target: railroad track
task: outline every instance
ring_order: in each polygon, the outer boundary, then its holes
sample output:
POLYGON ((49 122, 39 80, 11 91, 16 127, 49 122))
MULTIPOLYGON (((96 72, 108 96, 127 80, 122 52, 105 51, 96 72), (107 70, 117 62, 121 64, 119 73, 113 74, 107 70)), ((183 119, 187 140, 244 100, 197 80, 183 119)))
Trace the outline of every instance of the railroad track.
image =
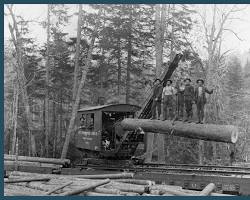
POLYGON ((173 173, 181 173, 196 174, 223 175, 229 176, 234 175, 250 175, 250 168, 248 167, 225 166, 207 165, 197 165, 179 164, 175 165, 153 164, 146 164, 146 165, 124 166, 116 166, 108 165, 110 166, 90 165, 76 165, 79 167, 83 169, 94 168, 92 169, 101 170, 115 170, 120 171, 118 170, 131 171, 152 171, 156 172, 173 173))
POLYGON ((159 184, 164 184, 181 186, 184 189, 198 190, 202 190, 207 184, 212 183, 216 184, 216 191, 221 191, 226 194, 243 195, 250 195, 250 167, 227 166, 205 165, 207 166, 199 165, 178 164, 176 165, 152 164, 141 165, 127 166, 121 166, 107 165, 109 166, 89 164, 87 165, 78 165, 74 168, 62 168, 61 173, 62 174, 105 174, 124 171, 125 172, 132 172, 135 174, 134 179, 146 179, 154 181, 159 184))
POLYGON ((171 165, 165 164, 151 163, 147 163, 149 164, 144 164, 144 166, 153 166, 157 167, 158 165, 158 167, 165 166, 172 167, 170 166, 177 167, 183 167, 194 168, 198 168, 215 169, 222 169, 239 170, 243 170, 250 171, 250 167, 238 166, 229 166, 213 165, 205 165, 189 164, 177 164, 171 165))

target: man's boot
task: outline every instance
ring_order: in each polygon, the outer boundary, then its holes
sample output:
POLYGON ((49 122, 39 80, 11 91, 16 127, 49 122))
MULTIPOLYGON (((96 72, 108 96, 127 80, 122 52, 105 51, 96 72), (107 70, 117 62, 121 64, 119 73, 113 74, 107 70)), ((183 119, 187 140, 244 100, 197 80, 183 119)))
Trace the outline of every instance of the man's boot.
POLYGON ((189 116, 187 116, 185 120, 184 121, 184 122, 188 122, 189 120, 189 116))
POLYGON ((201 124, 205 123, 202 121, 204 121, 202 117, 200 120, 200 124, 201 124))
POLYGON ((192 113, 189 117, 188 123, 191 123, 192 121, 192 116, 193 118, 192 113))
POLYGON ((195 123, 198 124, 201 122, 200 117, 199 115, 198 117, 198 121, 195 123))

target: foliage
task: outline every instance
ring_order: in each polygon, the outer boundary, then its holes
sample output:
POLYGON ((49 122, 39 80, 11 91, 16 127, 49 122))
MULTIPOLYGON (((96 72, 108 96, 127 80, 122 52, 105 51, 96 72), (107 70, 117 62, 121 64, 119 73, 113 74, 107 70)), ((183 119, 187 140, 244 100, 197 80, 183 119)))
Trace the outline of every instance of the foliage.
MULTIPOLYGON (((87 79, 81 94, 80 107, 99 104, 99 97, 105 97, 104 103, 124 103, 128 99, 130 103, 141 105, 145 99, 145 88, 148 83, 153 82, 156 73, 155 62, 155 5, 135 4, 131 5, 125 4, 96 5, 92 4, 85 8, 82 15, 79 67, 79 78, 86 65, 85 61, 92 37, 95 33, 96 41, 93 48, 91 64, 87 73, 87 79), (97 34, 93 30, 96 25, 96 19, 100 20, 100 25, 97 29, 97 34), (96 14, 102 9, 101 15, 96 14)), ((198 23, 194 17, 195 13, 192 6, 184 5, 167 5, 166 31, 164 35, 163 64, 162 69, 167 68, 169 62, 174 54, 187 51, 192 53, 188 60, 181 63, 173 75, 174 85, 177 80, 189 77, 193 80, 204 78, 209 89, 214 88, 214 94, 208 97, 207 112, 207 121, 213 123, 228 123, 238 125, 242 128, 242 132, 246 133, 248 114, 244 109, 249 103, 249 97, 243 94, 248 91, 250 68, 250 60, 246 63, 244 77, 238 58, 234 56, 227 59, 220 51, 222 33, 216 41, 208 41, 209 38, 199 37, 194 26, 198 23), (202 60, 196 51, 203 45, 207 48, 207 57, 202 60), (192 37, 198 37, 199 43, 197 48, 192 46, 192 37), (193 29, 197 35, 192 35, 193 29), (216 45, 213 49, 211 45, 216 45)), ((50 48, 50 59, 49 84, 46 85, 45 76, 46 44, 38 47, 36 41, 28 36, 30 32, 29 27, 29 21, 19 18, 18 26, 22 28, 22 34, 24 69, 28 87, 28 94, 32 109, 33 119, 40 123, 36 136, 38 147, 38 155, 44 155, 44 107, 45 91, 49 87, 50 128, 49 147, 49 156, 54 157, 60 157, 60 154, 69 122, 72 106, 72 100, 74 61, 76 46, 76 37, 69 37, 65 30, 65 26, 70 22, 71 17, 69 6, 62 4, 51 5, 51 38, 49 42, 50 48)), ((197 163, 198 157, 198 141, 169 136, 166 140, 167 159, 168 163, 197 163)), ((6 45, 4 53, 5 79, 5 119, 12 119, 14 92, 13 84, 16 84, 15 57, 12 45, 6 45)), ((28 155, 29 149, 26 144, 29 140, 27 130, 27 125, 23 113, 23 106, 19 102, 18 125, 18 135, 21 139, 22 155, 28 155)), ((11 134, 13 130, 13 124, 12 120, 5 120, 5 135, 11 142, 11 134)), ((214 154, 211 143, 206 143, 207 152, 205 156, 207 162, 215 162, 211 156, 214 154)), ((228 154, 226 146, 217 145, 217 152, 223 151, 224 155, 228 154)), ((47 28, 46 20, 40 23, 42 27, 47 28)), ((212 29, 212 25, 204 27, 212 29)), ((219 29, 214 27, 216 34, 219 29)), ((242 143, 239 149, 244 149, 242 143)))

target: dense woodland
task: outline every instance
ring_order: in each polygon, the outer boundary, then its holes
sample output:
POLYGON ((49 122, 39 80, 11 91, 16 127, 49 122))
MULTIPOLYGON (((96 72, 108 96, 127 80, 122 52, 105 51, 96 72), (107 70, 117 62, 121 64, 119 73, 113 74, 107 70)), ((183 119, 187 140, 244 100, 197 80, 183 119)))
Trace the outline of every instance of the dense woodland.
MULTIPOLYGON (((39 45, 34 38, 29 38, 31 20, 17 15, 14 11, 15 5, 5 5, 5 15, 11 19, 9 25, 10 38, 4 42, 4 146, 5 153, 15 154, 16 142, 18 142, 19 155, 27 155, 49 157, 73 157, 77 155, 70 142, 70 138, 74 135, 76 129, 75 125, 76 111, 81 107, 106 103, 127 103, 142 105, 145 100, 145 95, 151 86, 154 79, 160 75, 177 53, 182 53, 186 55, 172 77, 175 85, 177 80, 186 77, 191 77, 194 85, 197 78, 203 78, 208 88, 215 88, 214 94, 209 96, 206 108, 206 122, 218 124, 231 124, 239 127, 241 134, 239 143, 235 146, 220 143, 206 142, 171 136, 164 136, 164 149, 157 149, 164 155, 164 161, 168 163, 227 163, 233 148, 236 160, 241 162, 246 160, 250 144, 250 82, 250 58, 243 67, 239 56, 229 51, 223 51, 223 38, 228 25, 233 20, 241 20, 233 17, 243 9, 233 5, 229 5, 224 9, 218 9, 219 5, 210 5, 202 9, 195 9, 193 5, 149 5, 135 4, 93 5, 74 5, 75 10, 77 29, 75 37, 70 37, 64 30, 73 14, 69 12, 69 5, 56 5, 50 3, 47 7, 46 20, 37 22, 46 30, 47 40, 43 45, 39 45), (206 16, 204 10, 208 10, 212 17, 206 16)), ((238 35, 231 29, 232 34, 238 35)))

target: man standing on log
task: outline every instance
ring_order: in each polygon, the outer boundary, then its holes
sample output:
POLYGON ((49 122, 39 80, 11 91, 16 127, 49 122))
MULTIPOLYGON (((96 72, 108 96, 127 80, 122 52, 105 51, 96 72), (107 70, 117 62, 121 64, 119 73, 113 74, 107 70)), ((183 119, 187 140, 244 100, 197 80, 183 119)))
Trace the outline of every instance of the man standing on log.
POLYGON ((193 113, 192 106, 194 99, 194 88, 191 84, 191 79, 187 78, 184 81, 185 85, 184 94, 184 99, 186 111, 186 119, 183 121, 191 122, 192 116, 193 118, 193 113))
POLYGON ((195 82, 197 82, 197 86, 195 90, 195 100, 197 108, 197 113, 198 119, 197 124, 203 124, 204 114, 204 109, 206 102, 206 97, 205 93, 212 94, 213 92, 213 88, 212 90, 208 90, 204 85, 204 81, 203 79, 199 79, 195 82))
POLYGON ((173 118, 174 102, 176 92, 173 86, 172 85, 172 80, 168 80, 166 81, 166 85, 163 89, 162 95, 163 109, 163 120, 171 119, 173 118))
POLYGON ((161 80, 160 79, 156 79, 153 84, 154 84, 153 89, 153 100, 151 108, 152 118, 153 119, 159 119, 159 118, 161 114, 161 97, 163 88, 161 82, 161 80))
POLYGON ((177 92, 177 112, 176 110, 177 114, 176 112, 177 118, 178 120, 182 120, 183 119, 184 107, 184 94, 185 86, 183 82, 184 81, 179 81, 176 86, 177 92))

